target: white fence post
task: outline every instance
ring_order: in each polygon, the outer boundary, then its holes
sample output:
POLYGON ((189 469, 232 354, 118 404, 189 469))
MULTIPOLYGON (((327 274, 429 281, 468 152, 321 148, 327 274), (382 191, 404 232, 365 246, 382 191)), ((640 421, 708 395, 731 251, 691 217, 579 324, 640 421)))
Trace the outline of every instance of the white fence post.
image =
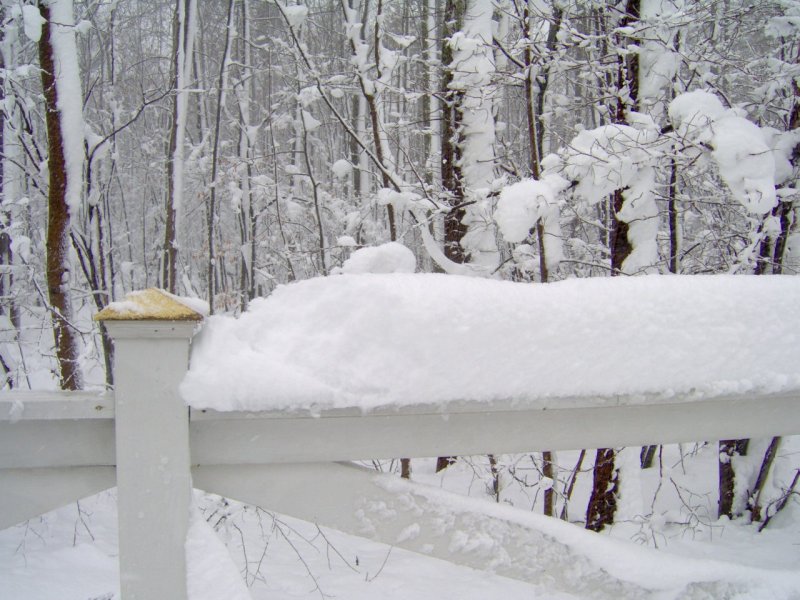
POLYGON ((185 543, 188 527, 192 488, 190 462, 188 410, 178 393, 178 386, 188 368, 189 344, 202 316, 157 290, 148 290, 130 295, 126 302, 112 305, 96 316, 103 322, 114 341, 115 422, 118 502, 120 580, 122 600, 187 600, 185 543))

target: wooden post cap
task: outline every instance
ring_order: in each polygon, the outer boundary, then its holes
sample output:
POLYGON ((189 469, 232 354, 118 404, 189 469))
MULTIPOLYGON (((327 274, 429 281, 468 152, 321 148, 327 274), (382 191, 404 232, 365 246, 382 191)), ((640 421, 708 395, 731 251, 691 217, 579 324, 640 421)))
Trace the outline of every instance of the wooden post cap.
POLYGON ((190 321, 203 321, 205 312, 202 301, 195 299, 184 299, 157 288, 150 288, 145 290, 130 292, 123 301, 112 302, 93 317, 97 321, 126 321, 149 320, 190 321))

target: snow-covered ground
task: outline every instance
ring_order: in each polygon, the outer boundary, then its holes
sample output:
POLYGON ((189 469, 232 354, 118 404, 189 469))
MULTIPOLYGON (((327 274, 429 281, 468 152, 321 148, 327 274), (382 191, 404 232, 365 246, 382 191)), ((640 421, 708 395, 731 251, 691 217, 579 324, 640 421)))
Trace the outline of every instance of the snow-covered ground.
MULTIPOLYGON (((622 494, 621 521, 608 535, 586 532, 577 524, 560 533, 585 571, 587 564, 610 574, 608 578, 654 590, 647 598, 732 598, 764 600, 800 598, 800 506, 793 502, 760 533, 744 519, 732 522, 708 518, 714 496, 703 481, 715 467, 714 447, 684 448, 683 461, 675 446, 665 448, 660 466, 631 479, 622 494), (642 498, 649 498, 660 480, 664 489, 646 510, 656 515, 638 514, 642 498)), ((215 496, 197 493, 197 501, 202 515, 226 545, 254 600, 285 600, 322 598, 407 600, 570 599, 588 596, 568 593, 557 583, 532 585, 393 548, 215 496)), ((0 533, 0 579, 3 599, 46 600, 112 600, 118 598, 115 493, 109 490, 0 533)), ((442 474, 434 474, 434 460, 413 460, 414 480, 484 500, 487 512, 494 508, 489 486, 487 457, 465 458, 442 474)), ((525 477, 526 457, 501 457, 501 503, 517 507, 522 518, 541 509, 534 477, 525 477), (517 481, 531 479, 528 487, 517 481)), ((238 598, 233 592, 219 594, 225 558, 207 539, 190 567, 196 592, 193 599, 238 598)), ((591 480, 587 472, 576 486, 572 518, 581 519, 580 510, 591 480)), ((779 462, 789 462, 800 445, 791 440, 779 462)), ((543 530, 560 531, 555 523, 534 519, 543 530)), ((587 597, 602 599, 613 597, 599 590, 587 597)), ((571 462, 575 455, 561 452, 562 464, 571 462)))
MULTIPOLYGON (((338 533, 328 530, 321 532, 311 524, 232 503, 228 504, 223 513, 213 513, 220 501, 211 496, 205 502, 215 506, 206 513, 213 523, 219 525, 249 585, 252 600, 336 597, 356 600, 361 599, 478 600, 502 595, 510 600, 537 597, 532 586, 338 533)), ((83 523, 75 505, 50 513, 38 521, 0 532, 0 579, 3 599, 36 600, 109 600, 119 598, 116 559, 115 505, 113 492, 109 491, 82 501, 83 523)))

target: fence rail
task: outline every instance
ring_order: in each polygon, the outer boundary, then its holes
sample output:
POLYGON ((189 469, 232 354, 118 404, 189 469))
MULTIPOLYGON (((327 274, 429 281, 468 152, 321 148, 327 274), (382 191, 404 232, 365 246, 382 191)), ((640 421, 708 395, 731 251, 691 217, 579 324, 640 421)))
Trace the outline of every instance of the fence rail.
MULTIPOLYGON (((193 410, 189 411, 191 460, 193 466, 362 460, 380 458, 519 453, 534 451, 627 446, 794 434, 800 417, 800 394, 775 394, 763 396, 731 396, 691 401, 643 402, 636 397, 566 399, 566 407, 538 403, 494 404, 459 403, 449 407, 422 404, 363 413, 359 410, 299 411, 273 411, 238 413, 193 410)), ((0 395, 0 469, 106 466, 116 466, 113 393, 7 392, 0 395)))
POLYGON ((343 461, 379 458, 521 453, 535 451, 626 446, 783 435, 796 431, 800 416, 800 394, 777 394, 759 397, 731 396, 692 401, 678 399, 656 403, 636 397, 590 398, 564 399, 565 407, 519 403, 513 405, 461 404, 443 409, 435 405, 420 405, 365 413, 351 410, 325 411, 317 415, 289 413, 224 413, 192 411, 190 430, 192 445, 192 463, 198 465, 296 462, 343 461))

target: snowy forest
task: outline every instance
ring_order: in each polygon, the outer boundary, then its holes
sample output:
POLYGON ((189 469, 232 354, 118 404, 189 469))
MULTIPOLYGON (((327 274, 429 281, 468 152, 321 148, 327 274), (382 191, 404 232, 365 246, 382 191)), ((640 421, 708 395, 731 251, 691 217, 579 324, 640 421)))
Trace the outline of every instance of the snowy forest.
MULTIPOLYGON (((130 291, 153 287, 207 301, 211 313, 239 314, 281 284, 335 274, 356 250, 396 241, 415 253, 417 270, 540 284, 573 278, 682 274, 793 275, 800 273, 800 193, 800 3, 795 0, 214 0, 2 0, 2 170, 0 212, 0 364, 4 389, 112 387, 113 343, 90 317, 130 291)), ((600 530, 615 521, 620 449, 577 450, 567 463, 546 452, 529 458, 541 494, 534 509, 600 530), (567 510, 578 473, 587 473, 588 503, 567 510)), ((743 516, 762 526, 796 494, 796 457, 780 480, 769 477, 783 440, 713 442, 719 492, 711 518, 743 516), (738 482, 733 469, 739 456, 748 455, 746 483, 738 482)), ((503 481, 531 487, 521 478, 520 459, 488 456, 483 467, 491 494, 500 502, 503 481)), ((651 469, 661 461, 661 447, 632 448, 639 468, 651 469)), ((439 457, 437 469, 446 469, 456 459, 439 457)), ((396 467, 413 476, 407 460, 396 467)))

